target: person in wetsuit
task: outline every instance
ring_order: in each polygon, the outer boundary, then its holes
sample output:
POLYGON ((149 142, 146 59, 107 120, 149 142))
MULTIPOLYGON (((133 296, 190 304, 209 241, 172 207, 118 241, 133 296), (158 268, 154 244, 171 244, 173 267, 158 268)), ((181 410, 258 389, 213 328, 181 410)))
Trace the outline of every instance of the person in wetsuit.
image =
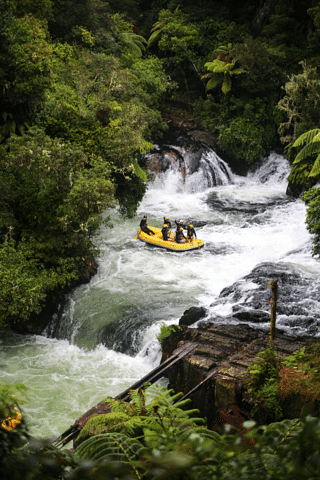
POLYGON ((171 223, 169 219, 169 217, 164 217, 164 224, 167 224, 170 231, 171 227, 171 223))
POLYGON ((182 243, 184 238, 186 241, 186 238, 183 233, 183 220, 180 220, 179 224, 175 219, 175 222, 177 226, 175 240, 178 243, 182 243))
POLYGON ((163 226, 162 230, 161 230, 163 238, 163 240, 167 241, 168 239, 168 235, 169 229, 168 224, 165 223, 163 226))
POLYGON ((144 223, 146 224, 141 228, 141 230, 149 235, 155 235, 155 231, 154 233, 149 227, 148 229, 148 223, 144 223))
POLYGON ((189 241, 191 241, 193 237, 197 238, 195 230, 192 224, 189 224, 187 227, 187 236, 189 241))
POLYGON ((140 228, 142 231, 144 226, 145 227, 147 223, 147 215, 144 215, 144 216, 140 222, 140 228))

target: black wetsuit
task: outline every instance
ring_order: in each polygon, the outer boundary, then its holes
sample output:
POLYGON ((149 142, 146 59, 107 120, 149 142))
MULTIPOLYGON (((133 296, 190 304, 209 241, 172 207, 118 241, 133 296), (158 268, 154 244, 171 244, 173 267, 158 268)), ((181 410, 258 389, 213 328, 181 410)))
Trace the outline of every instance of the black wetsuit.
POLYGON ((177 243, 181 243, 185 237, 183 233, 183 228, 179 225, 178 224, 176 231, 176 237, 175 239, 177 243))
POLYGON ((187 226, 187 235, 190 240, 193 237, 197 238, 196 233, 193 227, 187 226))
POLYGON ((164 216, 164 224, 167 224, 169 229, 171 229, 171 224, 170 220, 167 220, 164 216))
POLYGON ((142 218, 142 220, 140 222, 140 227, 142 231, 145 226, 146 226, 147 220, 146 218, 142 218))
POLYGON ((141 229, 141 230, 149 235, 153 235, 155 234, 152 230, 148 228, 147 224, 145 224, 141 229))
POLYGON ((168 239, 168 227, 163 227, 161 231, 162 232, 163 240, 167 241, 168 239))

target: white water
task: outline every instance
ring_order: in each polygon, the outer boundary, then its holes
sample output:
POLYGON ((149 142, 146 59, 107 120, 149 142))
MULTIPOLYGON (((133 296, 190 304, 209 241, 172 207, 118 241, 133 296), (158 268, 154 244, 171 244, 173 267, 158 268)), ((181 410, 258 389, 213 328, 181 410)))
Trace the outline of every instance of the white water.
MULTIPOLYGON (((247 274, 260 262, 270 261, 288 264, 290 269, 319 281, 319 262, 311 256, 311 238, 305 227, 305 204, 300 200, 291 201, 285 194, 289 166, 283 157, 272 153, 261 169, 245 178, 231 175, 231 183, 223 176, 222 185, 208 188, 206 173, 197 172, 184 183, 179 171, 169 170, 157 178, 146 194, 135 219, 123 221, 117 214, 113 214, 114 229, 104 229, 96 240, 102 246, 98 273, 89 284, 77 288, 70 296, 59 328, 51 325, 46 334, 55 331, 56 337, 7 335, 1 342, 0 381, 21 382, 32 389, 29 401, 25 407, 32 434, 36 436, 58 436, 86 411, 107 396, 115 396, 149 372, 160 360, 160 349, 156 338, 161 322, 176 323, 187 308, 199 305, 209 307, 223 288, 247 274), (191 219, 197 227, 197 236, 205 241, 205 248, 199 251, 183 253, 169 252, 147 246, 134 238, 140 218, 146 212, 150 225, 161 226, 164 216, 170 215, 171 220, 191 219)), ((223 316, 230 313, 231 304, 224 304, 212 308, 212 312, 223 316)))

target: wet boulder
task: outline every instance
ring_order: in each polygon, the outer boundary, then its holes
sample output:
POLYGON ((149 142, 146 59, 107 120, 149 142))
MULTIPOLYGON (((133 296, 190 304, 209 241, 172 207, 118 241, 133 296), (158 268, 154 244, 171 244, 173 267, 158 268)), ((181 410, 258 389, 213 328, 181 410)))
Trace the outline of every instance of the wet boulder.
POLYGON ((192 325, 193 324, 199 320, 205 317, 207 313, 205 308, 203 307, 192 307, 190 308, 184 312, 183 316, 181 317, 179 321, 179 325, 188 326, 192 325))

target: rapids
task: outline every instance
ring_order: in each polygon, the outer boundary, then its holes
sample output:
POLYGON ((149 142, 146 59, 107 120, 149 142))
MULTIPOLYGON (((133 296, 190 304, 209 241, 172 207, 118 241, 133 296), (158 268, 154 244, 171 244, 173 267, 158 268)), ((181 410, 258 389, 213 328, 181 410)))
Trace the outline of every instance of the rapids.
MULTIPOLYGON (((70 426, 79 416, 107 396, 115 396, 146 374, 160 362, 160 347, 156 337, 162 323, 170 324, 177 323, 185 310, 193 306, 205 306, 212 321, 227 322, 234 305, 241 303, 241 295, 248 302, 258 284, 250 277, 251 271, 264 262, 278 267, 319 288, 320 278, 318 261, 311 256, 312 239, 305 227, 306 208, 301 199, 293 199, 285 195, 289 165, 283 156, 273 153, 245 177, 235 175, 211 149, 202 152, 196 169, 184 176, 176 164, 167 168, 151 183, 134 219, 124 220, 115 212, 111 213, 114 229, 103 228, 96 240, 101 250, 98 273, 88 284, 78 287, 68 295, 59 315, 55 315, 42 336, 20 336, 9 331, 1 341, 0 379, 11 383, 22 382, 31 389, 28 402, 24 407, 32 435, 56 437, 70 426), (169 252, 149 246, 134 239, 142 215, 147 213, 149 225, 162 226, 164 216, 170 216, 171 221, 191 219, 199 237, 206 242, 203 250, 192 252, 169 252), (238 285, 237 295, 227 289, 234 284, 238 285)), ((313 291, 305 289, 300 294, 300 303, 312 305, 315 313, 320 310, 313 291)), ((318 335, 316 330, 308 331, 309 324, 298 313, 294 321, 298 333, 318 335)), ((279 328, 290 332, 290 320, 286 311, 279 319, 279 328)), ((187 157, 187 152, 180 147, 175 147, 180 157, 187 157)), ((262 308, 266 313, 269 307, 267 303, 262 308)))

